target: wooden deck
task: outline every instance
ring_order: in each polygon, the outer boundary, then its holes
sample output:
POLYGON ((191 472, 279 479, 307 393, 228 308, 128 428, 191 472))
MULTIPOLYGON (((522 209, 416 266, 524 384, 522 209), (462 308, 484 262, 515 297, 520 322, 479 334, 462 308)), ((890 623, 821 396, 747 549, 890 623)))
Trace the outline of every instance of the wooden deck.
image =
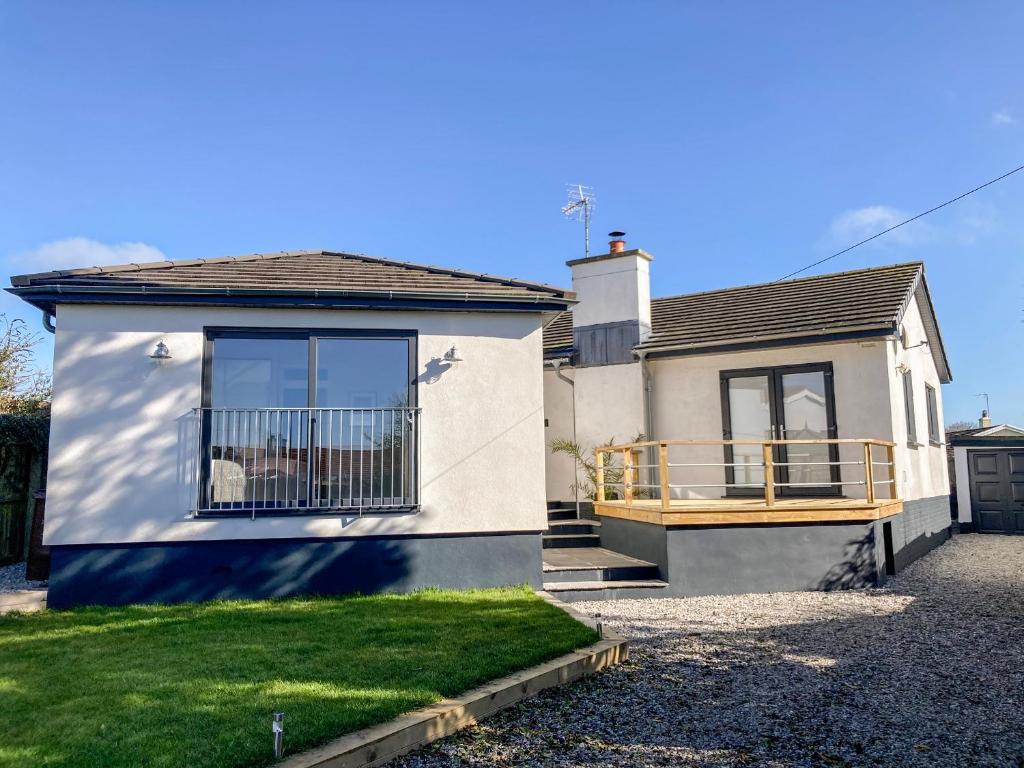
POLYGON ((599 515, 668 526, 677 525, 707 525, 874 521, 898 514, 903 511, 903 500, 884 499, 871 502, 863 499, 835 498, 779 498, 770 508, 763 497, 738 498, 671 500, 666 510, 660 500, 634 499, 629 502, 621 500, 595 501, 595 512, 599 515))

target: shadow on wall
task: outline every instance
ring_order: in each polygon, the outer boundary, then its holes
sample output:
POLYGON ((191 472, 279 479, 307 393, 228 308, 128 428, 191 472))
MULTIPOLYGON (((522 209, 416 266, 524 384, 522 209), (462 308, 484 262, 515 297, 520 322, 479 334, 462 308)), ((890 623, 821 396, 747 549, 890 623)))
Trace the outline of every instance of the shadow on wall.
POLYGON ((423 372, 415 379, 416 383, 429 384, 433 384, 440 380, 444 373, 445 373, 453 367, 453 363, 445 361, 437 357, 433 357, 425 364, 423 372))
POLYGON ((884 564, 879 563, 876 542, 875 530, 873 526, 862 538, 847 543, 841 561, 833 565, 817 585, 817 589, 825 591, 855 589, 877 586, 879 566, 884 564))
POLYGON ((414 586, 409 580, 415 555, 406 542, 381 540, 257 540, 162 544, 138 546, 60 547, 54 551, 54 570, 49 586, 49 605, 56 608, 79 604, 171 603, 217 599, 273 598, 287 596, 406 591, 414 586))

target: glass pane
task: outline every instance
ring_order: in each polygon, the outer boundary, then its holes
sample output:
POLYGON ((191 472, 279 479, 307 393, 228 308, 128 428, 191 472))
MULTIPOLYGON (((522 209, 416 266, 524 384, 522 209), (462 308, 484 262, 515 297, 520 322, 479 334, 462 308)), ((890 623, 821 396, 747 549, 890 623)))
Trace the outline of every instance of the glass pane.
POLYGON ((305 339, 239 338, 218 338, 213 341, 211 407, 216 408, 299 408, 308 406, 308 343, 305 339))
MULTIPOLYGON (((782 385, 784 437, 789 440, 806 439, 825 439, 829 438, 826 399, 826 388, 824 372, 782 374, 782 385)), ((795 489, 815 484, 824 485, 831 481, 830 467, 824 463, 829 461, 829 447, 825 445, 790 445, 786 447, 789 481, 795 489)))
POLYGON ((409 382, 408 360, 409 350, 407 339, 377 339, 321 338, 317 340, 317 382, 316 403, 318 408, 369 408, 404 407, 408 405, 409 382))
MULTIPOLYGON (((731 437, 735 440, 767 440, 772 438, 772 427, 768 376, 747 377, 733 377, 728 380, 728 390, 731 437)), ((733 446, 733 462, 739 466, 734 467, 734 481, 739 485, 764 484, 763 454, 761 445, 746 446, 733 446)))
POLYGON ((213 409, 208 421, 210 454, 208 496, 211 503, 232 508, 296 507, 306 503, 308 454, 308 341, 304 339, 246 338, 216 338, 213 342, 211 377, 211 405, 213 409), (292 409, 270 411, 264 409, 292 409))
POLYGON ((399 504, 408 499, 411 486, 411 461, 407 451, 413 437, 404 412, 397 409, 409 406, 409 339, 319 338, 317 342, 317 407, 323 409, 356 409, 320 412, 314 439, 319 448, 315 485, 319 505, 326 506, 399 504))

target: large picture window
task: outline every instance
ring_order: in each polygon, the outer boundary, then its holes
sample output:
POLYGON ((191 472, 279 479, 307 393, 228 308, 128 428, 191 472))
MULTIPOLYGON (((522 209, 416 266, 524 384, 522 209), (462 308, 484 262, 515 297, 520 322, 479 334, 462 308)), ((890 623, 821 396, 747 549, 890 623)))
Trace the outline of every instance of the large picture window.
POLYGON ((202 418, 203 471, 200 490, 200 510, 225 513, 312 512, 324 510, 407 507, 415 504, 415 336, 412 332, 319 331, 262 331, 222 329, 207 331, 202 418))

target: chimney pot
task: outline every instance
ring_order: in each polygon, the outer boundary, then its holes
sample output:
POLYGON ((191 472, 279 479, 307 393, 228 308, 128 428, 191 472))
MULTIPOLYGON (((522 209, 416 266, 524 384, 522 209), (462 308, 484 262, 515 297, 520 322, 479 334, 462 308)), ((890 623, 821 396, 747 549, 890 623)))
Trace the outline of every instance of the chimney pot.
POLYGON ((622 253, 625 249, 625 240, 623 239, 626 233, 622 231, 613 231, 608 233, 609 237, 614 238, 609 242, 610 253, 622 253))

